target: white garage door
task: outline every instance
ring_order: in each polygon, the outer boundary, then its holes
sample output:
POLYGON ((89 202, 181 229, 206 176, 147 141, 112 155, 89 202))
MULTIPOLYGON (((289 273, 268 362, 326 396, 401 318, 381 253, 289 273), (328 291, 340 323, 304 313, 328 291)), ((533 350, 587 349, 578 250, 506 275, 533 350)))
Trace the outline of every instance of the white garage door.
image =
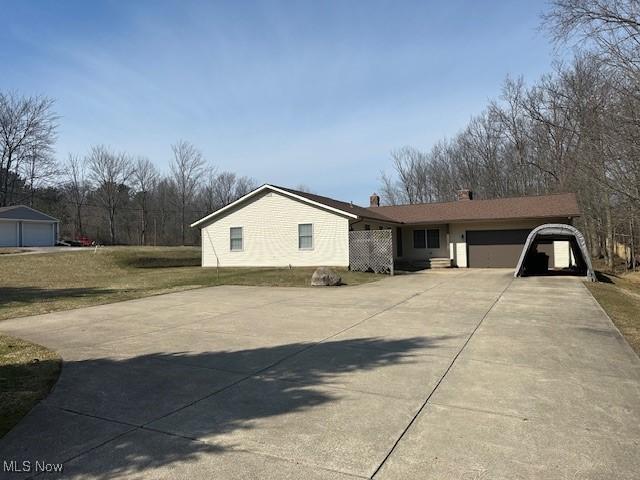
POLYGON ((18 245, 17 234, 17 222, 5 221, 0 221, 0 247, 14 247, 18 245))
POLYGON ((31 223, 23 222, 23 246, 53 246, 53 224, 49 223, 31 223))

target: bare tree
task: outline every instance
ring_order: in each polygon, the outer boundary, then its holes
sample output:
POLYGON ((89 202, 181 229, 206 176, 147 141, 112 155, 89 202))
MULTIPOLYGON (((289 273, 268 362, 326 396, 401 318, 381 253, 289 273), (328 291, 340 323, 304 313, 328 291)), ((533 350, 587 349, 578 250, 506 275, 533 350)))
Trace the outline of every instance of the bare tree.
MULTIPOLYGON (((253 190, 255 190, 258 186, 253 178, 246 176, 240 176, 236 178, 235 192, 233 201, 245 195, 253 190)), ((309 191, 310 194, 314 192, 309 191)))
POLYGON ((146 235, 148 224, 148 213, 150 192, 155 189, 159 174, 153 163, 148 158, 142 157, 137 157, 135 165, 135 169, 133 175, 133 182, 136 193, 136 199, 141 211, 140 240, 140 245, 145 245, 147 240, 146 235))
POLYGON ((214 211, 229 204, 248 193, 256 187, 255 183, 251 178, 243 176, 238 176, 234 173, 225 171, 218 174, 214 169, 209 169, 207 179, 202 188, 202 195, 206 211, 214 211))
POLYGON ((404 190, 401 184, 391 175, 383 171, 380 175, 380 179, 381 187, 380 185, 381 199, 382 203, 386 205, 398 205, 408 203, 408 201, 404 195, 403 197, 404 190))
POLYGON ((442 140, 425 153, 408 146, 391 153, 395 176, 382 176, 382 190, 386 202, 404 201, 409 203, 450 200, 456 188, 472 188, 480 199, 569 191, 576 192, 583 214, 580 220, 594 256, 605 258, 609 269, 613 268, 617 238, 637 239, 637 213, 640 209, 640 102, 621 85, 634 86, 636 92, 640 92, 640 75, 635 79, 628 75, 628 67, 615 68, 612 60, 601 61, 605 53, 577 52, 570 64, 557 64, 552 73, 544 76, 533 86, 527 88, 522 81, 506 80, 501 98, 490 103, 488 109, 472 119, 464 129, 450 140, 442 140))
POLYGON ((315 193, 308 185, 303 183, 299 183, 294 189, 301 192, 310 193, 315 193))
POLYGON ((185 245, 186 216, 188 207, 192 204, 195 195, 204 170, 205 162, 200 151, 188 142, 181 140, 172 146, 173 157, 170 167, 177 194, 177 203, 180 213, 180 221, 181 243, 185 245))
MULTIPOLYGON (((45 97, 24 97, 11 93, 0 93, 0 206, 6 206, 13 200, 16 189, 20 182, 20 173, 24 172, 25 163, 31 162, 33 172, 37 171, 36 162, 50 161, 53 145, 56 139, 57 117, 53 112, 53 100, 45 97)), ((32 178, 37 177, 35 172, 32 178)))
POLYGON ((593 46, 592 51, 600 55, 606 63, 637 79, 640 72, 640 2, 636 0, 553 0, 551 9, 543 18, 546 27, 551 33, 554 40, 559 43, 573 42, 578 43, 584 48, 584 42, 591 42, 593 46))
POLYGON ((128 188, 126 184, 130 179, 134 171, 130 158, 124 153, 116 153, 103 146, 93 146, 87 160, 89 172, 89 179, 94 183, 95 195, 100 205, 105 211, 107 217, 111 244, 115 244, 117 240, 116 233, 116 218, 119 208, 128 196, 128 188))
POLYGON ((74 230, 74 236, 80 235, 84 235, 82 217, 83 213, 83 209, 87 201, 87 198, 91 188, 87 179, 86 170, 86 160, 76 155, 69 154, 67 161, 63 164, 64 178, 65 183, 63 187, 68 201, 73 206, 74 230))
POLYGON ((52 184, 59 173, 58 165, 53 156, 48 152, 44 152, 36 150, 32 150, 25 155, 20 165, 20 169, 18 173, 22 178, 24 182, 24 192, 20 199, 24 198, 28 198, 29 205, 33 207, 35 194, 37 190, 52 184))

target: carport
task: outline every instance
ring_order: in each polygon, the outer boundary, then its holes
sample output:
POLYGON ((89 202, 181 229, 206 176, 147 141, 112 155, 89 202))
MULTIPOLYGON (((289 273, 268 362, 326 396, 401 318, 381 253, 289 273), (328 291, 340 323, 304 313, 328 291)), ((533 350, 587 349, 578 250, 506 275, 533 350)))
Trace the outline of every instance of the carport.
POLYGON ((584 237, 578 229, 570 225, 564 224, 545 224, 533 229, 528 236, 520 256, 514 276, 545 275, 553 274, 558 275, 564 274, 568 275, 585 276, 592 281, 596 280, 584 237), (550 242, 568 242, 570 249, 569 264, 566 268, 550 270, 548 264, 548 255, 538 247, 550 242))

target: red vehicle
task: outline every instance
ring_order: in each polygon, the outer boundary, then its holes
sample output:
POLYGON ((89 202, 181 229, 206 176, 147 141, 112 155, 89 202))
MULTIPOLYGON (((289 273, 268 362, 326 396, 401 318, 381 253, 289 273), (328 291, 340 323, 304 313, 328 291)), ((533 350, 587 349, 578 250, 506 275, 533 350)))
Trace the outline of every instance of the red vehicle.
POLYGON ((92 246, 93 244, 93 242, 89 237, 85 236, 79 236, 77 239, 81 246, 85 247, 92 246))

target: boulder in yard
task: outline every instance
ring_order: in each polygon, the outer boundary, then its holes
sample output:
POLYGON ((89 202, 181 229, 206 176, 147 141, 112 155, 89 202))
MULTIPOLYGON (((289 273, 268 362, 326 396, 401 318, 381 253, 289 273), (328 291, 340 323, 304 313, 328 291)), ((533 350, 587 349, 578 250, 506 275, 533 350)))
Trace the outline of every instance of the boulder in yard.
POLYGON ((333 270, 327 267, 320 267, 315 270, 312 276, 311 283, 312 286, 337 286, 341 284, 341 277, 333 270))

